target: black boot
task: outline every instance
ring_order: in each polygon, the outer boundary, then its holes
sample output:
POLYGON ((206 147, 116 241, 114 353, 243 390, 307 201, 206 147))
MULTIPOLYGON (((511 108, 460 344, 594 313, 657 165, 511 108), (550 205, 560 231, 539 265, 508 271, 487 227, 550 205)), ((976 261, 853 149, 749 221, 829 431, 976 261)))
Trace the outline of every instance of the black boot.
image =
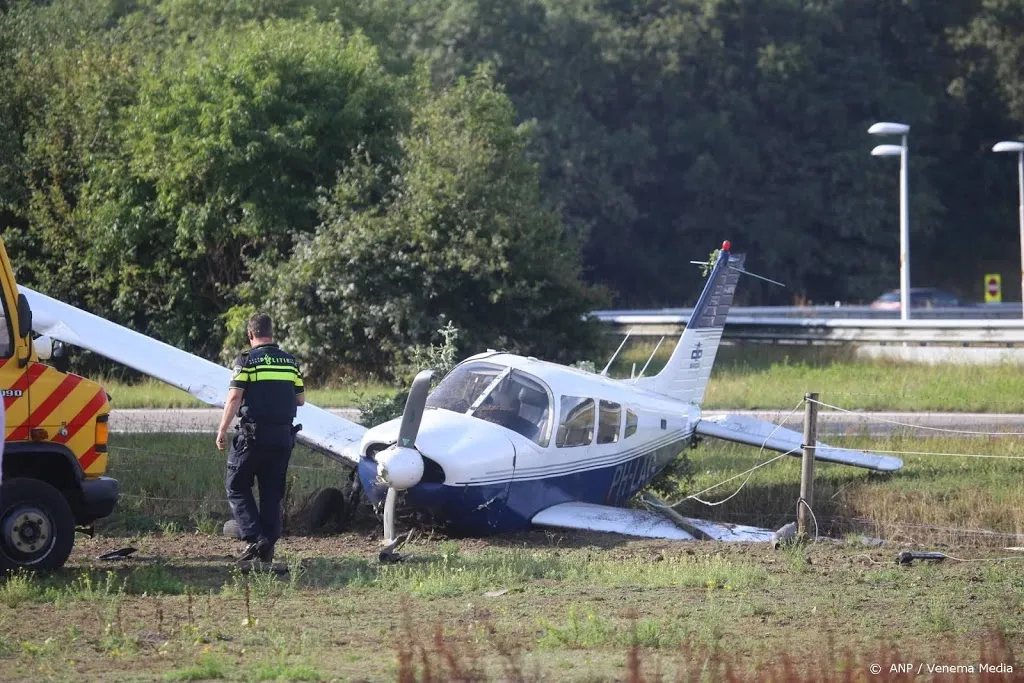
POLYGON ((265 539, 261 538, 249 543, 238 559, 241 562, 251 561, 259 557, 262 560, 264 554, 269 551, 271 558, 273 554, 273 546, 265 539))
POLYGON ((275 545, 266 540, 265 546, 258 551, 258 557, 261 562, 266 563, 272 563, 274 558, 275 550, 274 546, 275 545))

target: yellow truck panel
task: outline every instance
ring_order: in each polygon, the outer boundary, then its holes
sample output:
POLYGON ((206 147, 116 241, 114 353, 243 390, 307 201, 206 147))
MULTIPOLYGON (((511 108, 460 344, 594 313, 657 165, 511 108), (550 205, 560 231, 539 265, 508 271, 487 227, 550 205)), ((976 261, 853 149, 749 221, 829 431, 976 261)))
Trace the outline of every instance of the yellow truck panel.
POLYGON ((19 295, 5 247, 0 242, 0 292, 2 307, 0 323, 0 386, 5 414, 5 427, 0 494, 0 569, 26 568, 53 569, 63 565, 71 551, 76 527, 85 527, 112 512, 119 494, 118 482, 107 477, 107 422, 110 410, 108 397, 102 386, 80 376, 64 372, 39 361, 31 333, 31 311, 24 296, 19 295))

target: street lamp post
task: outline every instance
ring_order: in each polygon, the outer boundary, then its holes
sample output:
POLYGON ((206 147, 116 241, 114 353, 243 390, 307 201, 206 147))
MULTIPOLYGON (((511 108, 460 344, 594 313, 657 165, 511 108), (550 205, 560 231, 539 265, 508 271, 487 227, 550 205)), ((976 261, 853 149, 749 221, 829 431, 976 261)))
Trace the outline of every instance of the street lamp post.
POLYGON ((887 122, 880 122, 872 125, 868 131, 871 135, 901 135, 902 145, 878 145, 870 152, 874 156, 899 156, 901 161, 900 170, 900 266, 901 320, 907 320, 910 316, 910 268, 909 235, 908 184, 908 151, 907 138, 910 128, 907 124, 887 122))
POLYGON ((1024 142, 1014 141, 1002 141, 993 146, 993 152, 1012 152, 1018 154, 1019 201, 1020 238, 1021 242, 1021 275, 1022 297, 1022 315, 1024 315, 1024 142))

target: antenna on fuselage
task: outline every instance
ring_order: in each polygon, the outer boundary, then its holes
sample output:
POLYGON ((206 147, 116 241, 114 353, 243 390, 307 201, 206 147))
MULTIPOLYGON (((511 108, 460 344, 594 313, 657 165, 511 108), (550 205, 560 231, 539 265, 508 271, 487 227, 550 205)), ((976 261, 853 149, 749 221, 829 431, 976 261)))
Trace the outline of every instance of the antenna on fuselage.
POLYGON ((664 340, 665 336, 662 336, 651 355, 641 370, 640 374, 633 380, 635 381, 642 377, 648 366, 653 359, 664 340))
POLYGON ((730 269, 743 274, 748 275, 761 280, 781 287, 786 288, 785 284, 760 275, 754 273, 744 269, 740 269, 729 266, 730 269))
POLYGON ((630 328, 630 329, 626 334, 624 338, 600 374, 605 377, 611 365, 614 361, 617 356, 632 333, 634 328, 630 328))
POLYGON ((635 369, 636 364, 634 361, 632 364, 630 378, 631 380, 635 379, 635 377, 636 367, 635 369))

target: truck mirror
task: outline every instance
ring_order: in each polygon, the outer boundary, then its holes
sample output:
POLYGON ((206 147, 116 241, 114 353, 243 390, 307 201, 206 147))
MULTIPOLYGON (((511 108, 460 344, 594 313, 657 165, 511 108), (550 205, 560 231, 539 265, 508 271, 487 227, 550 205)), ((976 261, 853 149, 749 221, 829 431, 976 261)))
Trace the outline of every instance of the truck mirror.
POLYGON ((23 338, 29 336, 32 331, 32 313, 30 305, 27 299, 23 293, 19 293, 17 310, 18 310, 19 327, 18 332, 19 336, 23 338))

